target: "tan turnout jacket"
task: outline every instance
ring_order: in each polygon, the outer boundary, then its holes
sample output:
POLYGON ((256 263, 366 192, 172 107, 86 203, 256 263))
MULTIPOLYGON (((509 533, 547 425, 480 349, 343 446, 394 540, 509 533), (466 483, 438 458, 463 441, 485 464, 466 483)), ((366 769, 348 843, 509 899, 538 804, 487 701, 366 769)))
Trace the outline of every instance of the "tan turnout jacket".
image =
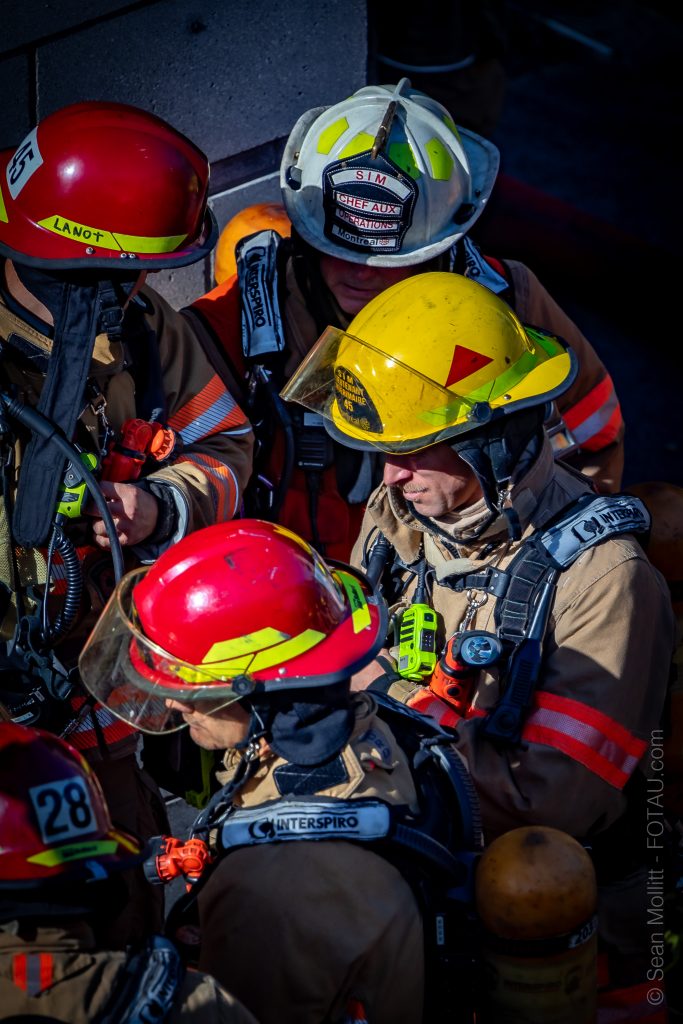
MULTIPOLYGON (((240 849, 221 857, 199 899, 202 945, 199 965, 236 994, 263 1024, 340 1024, 366 1020, 372 1024, 414 1024, 421 1020, 423 988, 423 938, 419 910, 406 881, 388 861, 370 850, 341 840, 288 842, 240 849)), ((415 791, 406 760, 388 727, 377 718, 369 695, 356 696, 357 721, 351 739, 342 753, 347 781, 319 791, 320 795, 350 799, 375 796, 392 804, 415 804, 415 791)), ((235 801, 241 806, 254 807, 279 797, 273 771, 287 762, 270 753, 235 801)), ((234 751, 226 754, 226 782, 238 759, 234 751)))
MULTIPOLYGON (((589 837, 604 830, 623 814, 626 804, 623 787, 639 765, 645 768, 651 733, 660 723, 674 641, 673 615, 665 580, 648 560, 637 540, 627 533, 586 550, 560 577, 544 644, 540 679, 519 745, 500 748, 479 735, 480 718, 500 699, 499 679, 495 665, 477 674, 471 705, 465 718, 454 717, 456 745, 467 761, 482 804, 483 821, 488 840, 509 829, 526 824, 543 824, 560 828, 577 837, 589 837)), ((382 485, 370 500, 352 560, 358 566, 373 531, 381 529, 405 564, 415 561, 424 549, 428 564, 437 568, 455 557, 410 514, 399 493, 382 485)), ((573 499, 589 490, 585 481, 553 463, 547 442, 539 458, 514 489, 514 502, 521 515, 525 537, 540 528, 573 499)), ((507 548, 505 527, 498 521, 477 542, 457 545, 458 555, 474 564, 463 563, 458 570, 472 572, 494 563, 505 569, 519 548, 519 542, 507 548), (477 560, 487 544, 497 539, 501 544, 487 557, 477 560)), ((468 597, 436 583, 432 601, 440 619, 442 642, 456 631, 467 613, 468 597)), ((470 528, 485 512, 483 501, 456 517, 448 530, 457 543, 459 529, 470 528)), ((468 628, 494 631, 495 597, 489 595, 468 628)), ((407 701, 420 691, 416 684, 397 685, 392 692, 407 701)), ((409 603, 415 578, 399 603, 409 603)))

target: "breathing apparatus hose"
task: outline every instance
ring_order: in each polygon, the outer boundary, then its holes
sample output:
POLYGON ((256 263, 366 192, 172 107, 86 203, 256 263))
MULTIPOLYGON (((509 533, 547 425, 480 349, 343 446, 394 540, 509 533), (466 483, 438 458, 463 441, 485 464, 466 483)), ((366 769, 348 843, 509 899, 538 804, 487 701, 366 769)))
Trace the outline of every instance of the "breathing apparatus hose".
POLYGON ((19 400, 0 391, 0 404, 8 415, 55 446, 65 459, 71 462, 77 475, 82 479, 103 520, 111 548, 113 567, 116 583, 120 580, 124 573, 124 565, 121 547, 113 520, 97 481, 90 469, 82 462, 78 450, 63 436, 52 422, 36 410, 27 406, 19 400))
POLYGON ((46 642, 53 643, 70 629, 78 612, 83 588, 83 582, 79 559, 74 546, 70 539, 64 534, 57 522, 54 527, 48 551, 47 579, 49 580, 53 555, 55 551, 60 555, 66 574, 66 590, 64 604, 52 626, 48 623, 47 610, 47 601, 43 600, 42 615, 42 632, 46 642))
POLYGON ((285 403, 280 396, 274 382, 272 374, 263 365, 256 365, 255 370, 258 379, 263 385, 267 391, 284 435, 284 449, 279 480, 275 486, 270 516, 273 521, 277 521, 282 505, 290 484, 294 466, 295 452, 295 444, 293 427, 291 418, 285 403))

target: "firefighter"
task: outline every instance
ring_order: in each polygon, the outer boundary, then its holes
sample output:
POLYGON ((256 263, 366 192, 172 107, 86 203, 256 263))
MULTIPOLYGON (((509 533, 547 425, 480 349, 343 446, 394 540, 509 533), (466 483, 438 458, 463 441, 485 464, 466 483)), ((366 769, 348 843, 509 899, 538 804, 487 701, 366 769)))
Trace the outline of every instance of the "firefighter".
POLYGON ((0 820, 4 837, 0 854, 0 989, 4 1019, 60 1020, 81 1024, 96 1020, 122 1024, 126 1021, 145 1020, 250 1024, 254 1017, 206 974, 183 972, 178 954, 169 941, 157 936, 140 951, 112 952, 101 945, 99 931, 103 918, 119 914, 125 895, 120 872, 143 859, 145 850, 138 838, 113 827, 100 785, 86 761, 72 746, 44 730, 3 722, 0 726, 0 820))
MULTIPOLYGON (((162 732, 186 725, 195 744, 224 752, 219 788, 195 822, 185 855, 171 843, 160 844, 155 871, 169 879, 174 860, 192 866, 190 901, 197 902, 201 944, 198 964, 236 994, 263 1024, 331 1022, 404 1024, 437 1019, 445 1001, 452 1002, 454 1021, 471 1021, 472 934, 466 932, 472 859, 480 847, 476 800, 464 764, 454 752, 448 734, 390 700, 350 692, 350 676, 373 657, 386 632, 386 608, 360 572, 342 564, 327 565, 308 543, 278 524, 247 518, 197 532, 166 553, 151 568, 125 576, 82 652, 80 667, 85 686, 115 714, 144 730, 162 732), (202 876, 197 844, 207 844, 213 862, 202 876), (456 890, 463 893, 462 907, 449 907, 456 890), (415 742, 425 724, 424 741, 415 742)), ((168 922, 172 934, 186 920, 172 909, 168 922)))
POLYGON ((380 579, 395 622, 385 651, 353 685, 381 687, 454 730, 455 743, 467 761, 479 795, 487 841, 517 826, 540 824, 560 829, 592 847, 600 887, 600 929, 617 984, 645 977, 649 947, 645 885, 648 854, 645 812, 650 742, 659 728, 674 644, 674 622, 666 582, 649 561, 634 533, 646 536, 650 518, 640 500, 628 495, 595 496, 586 480, 555 462, 543 424, 546 405, 570 386, 576 372, 575 355, 560 339, 522 324, 505 303, 482 286, 463 277, 436 272, 400 282, 369 303, 344 331, 329 328, 284 391, 284 397, 322 415, 333 438, 354 447, 385 452, 384 481, 370 499, 352 561, 380 579))
MULTIPOLYGON (((381 478, 381 454, 350 452, 328 438, 319 420, 277 401, 277 393, 329 324, 344 329, 365 304, 390 285, 419 272, 444 270, 476 279, 507 300, 524 322, 539 325, 566 339, 578 357, 579 375, 550 414, 556 452, 586 474, 605 492, 619 489, 623 465, 623 422, 612 380, 591 345, 524 264, 484 257, 469 235, 486 206, 498 172, 499 155, 495 146, 470 130, 456 127, 446 109, 403 79, 398 86, 367 86, 334 106, 309 110, 294 125, 283 154, 280 178, 282 198, 291 226, 291 239, 278 239, 285 231, 259 235, 240 244, 240 273, 193 303, 190 314, 212 329, 238 387, 241 382, 258 440, 256 468, 246 507, 253 514, 283 522, 331 557, 347 558, 359 528, 366 499, 381 478)), ((229 240, 241 225, 245 236, 257 231, 249 209, 224 228, 229 240)), ((261 226, 270 229, 273 217, 269 212, 261 226)))
MULTIPOLYGON (((215 221, 207 206, 209 168, 206 157, 192 142, 159 118, 133 107, 115 103, 86 102, 64 108, 42 120, 16 149, 2 153, 0 181, 0 442, 4 486, 0 519, 0 578, 2 582, 0 697, 13 719, 64 735, 93 765, 106 792, 115 821, 144 836, 158 832, 164 811, 158 791, 136 764, 138 734, 91 704, 78 682, 76 664, 82 644, 124 566, 149 562, 190 531, 236 515, 251 468, 252 433, 247 419, 208 360, 195 329, 144 282, 148 272, 184 266, 208 256, 216 238, 215 221)), ((137 899, 130 898, 131 931, 116 942, 138 937, 160 911, 147 906, 152 895, 144 882, 137 899)))

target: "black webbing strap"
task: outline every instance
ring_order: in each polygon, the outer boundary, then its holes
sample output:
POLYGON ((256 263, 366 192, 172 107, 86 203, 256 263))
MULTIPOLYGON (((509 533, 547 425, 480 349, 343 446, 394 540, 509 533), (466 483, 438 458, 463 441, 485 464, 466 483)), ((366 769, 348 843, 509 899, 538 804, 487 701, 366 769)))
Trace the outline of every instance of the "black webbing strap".
POLYGON ((552 563, 549 557, 543 557, 544 552, 529 545, 523 545, 522 549, 507 569, 508 584, 505 595, 497 602, 494 615, 498 636, 504 641, 519 643, 528 633, 537 590, 544 580, 552 563))
MULTIPOLYGON (((63 282, 53 346, 37 410, 54 424, 65 437, 70 440, 81 412, 88 373, 98 325, 104 316, 103 330, 116 329, 117 310, 119 325, 122 315, 120 303, 110 283, 101 281, 86 285, 63 282)), ((49 439, 33 434, 23 458, 12 526, 13 535, 18 544, 27 548, 44 545, 53 522, 58 491, 64 475, 64 459, 57 455, 49 439)))

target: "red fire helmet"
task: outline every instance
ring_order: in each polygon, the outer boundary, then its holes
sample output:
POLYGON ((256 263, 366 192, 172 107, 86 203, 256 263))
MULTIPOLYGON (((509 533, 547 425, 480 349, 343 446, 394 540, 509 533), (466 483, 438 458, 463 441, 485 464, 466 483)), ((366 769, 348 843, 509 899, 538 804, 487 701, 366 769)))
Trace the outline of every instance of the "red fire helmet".
POLYGON ((206 157, 191 141, 160 118, 135 107, 117 103, 85 102, 65 107, 42 120, 14 150, 0 153, 0 253, 28 265, 58 269, 105 268, 152 270, 182 266, 200 260, 211 251, 217 236, 216 220, 207 206, 209 165, 206 157))
POLYGON ((197 530, 163 554, 151 568, 130 573, 120 582, 89 639, 79 660, 80 675, 90 692, 120 718, 146 731, 167 732, 184 724, 179 715, 165 706, 169 697, 185 702, 209 701, 214 709, 253 693, 316 687, 345 682, 376 655, 386 636, 386 606, 361 573, 347 565, 327 565, 309 544, 281 525, 252 519, 242 519, 197 530))
POLYGON ((142 860, 143 848, 138 840, 114 828, 98 781, 86 761, 69 744, 46 731, 9 722, 0 723, 0 888, 24 888, 63 878, 93 881, 104 878, 112 871, 124 869, 142 860))

